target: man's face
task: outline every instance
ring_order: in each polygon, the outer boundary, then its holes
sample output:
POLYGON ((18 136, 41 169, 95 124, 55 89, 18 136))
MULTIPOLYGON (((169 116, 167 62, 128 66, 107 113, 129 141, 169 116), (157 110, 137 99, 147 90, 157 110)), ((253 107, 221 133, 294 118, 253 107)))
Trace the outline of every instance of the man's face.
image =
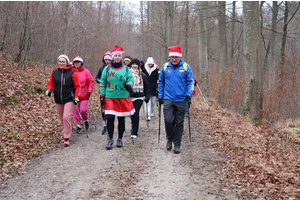
POLYGON ((177 65, 180 61, 180 57, 176 56, 171 56, 170 58, 171 62, 173 65, 177 65))

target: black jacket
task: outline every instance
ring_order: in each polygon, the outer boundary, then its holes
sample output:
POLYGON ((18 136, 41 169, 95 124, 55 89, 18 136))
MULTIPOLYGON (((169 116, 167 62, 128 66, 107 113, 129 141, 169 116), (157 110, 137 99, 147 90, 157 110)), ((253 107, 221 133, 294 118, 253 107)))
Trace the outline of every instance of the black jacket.
POLYGON ((131 89, 130 96, 131 97, 141 97, 145 96, 145 98, 150 98, 150 89, 148 79, 146 75, 146 73, 145 75, 142 71, 141 73, 143 81, 144 91, 145 92, 140 93, 142 92, 133 92, 131 89))
POLYGON ((150 90, 150 95, 153 96, 157 96, 158 92, 157 94, 157 86, 158 86, 157 82, 159 78, 158 70, 157 68, 152 72, 150 76, 149 75, 145 67, 143 70, 143 72, 146 74, 148 78, 150 90))

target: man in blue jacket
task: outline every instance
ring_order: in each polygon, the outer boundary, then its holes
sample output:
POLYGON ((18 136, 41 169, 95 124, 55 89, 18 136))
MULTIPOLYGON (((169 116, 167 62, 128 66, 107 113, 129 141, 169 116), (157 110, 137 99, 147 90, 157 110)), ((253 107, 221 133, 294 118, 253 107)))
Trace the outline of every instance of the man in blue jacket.
POLYGON ((182 55, 181 47, 178 44, 177 46, 168 47, 170 60, 163 65, 159 76, 158 93, 158 98, 157 105, 160 106, 164 103, 164 117, 166 133, 168 140, 166 146, 167 150, 172 150, 172 141, 174 144, 174 153, 176 154, 180 153, 180 149, 183 130, 184 115, 186 110, 187 102, 190 102, 194 90, 194 86, 193 73, 190 65, 186 63, 181 59, 182 55))

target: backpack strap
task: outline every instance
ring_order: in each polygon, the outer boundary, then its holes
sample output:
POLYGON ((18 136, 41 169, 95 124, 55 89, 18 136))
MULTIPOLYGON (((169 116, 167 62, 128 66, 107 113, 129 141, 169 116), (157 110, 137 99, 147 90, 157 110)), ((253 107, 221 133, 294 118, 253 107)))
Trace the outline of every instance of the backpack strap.
MULTIPOLYGON (((183 67, 186 73, 187 73, 187 68, 188 70, 187 64, 185 61, 183 64, 183 67)), ((168 62, 164 64, 163 71, 165 71, 168 65, 168 62)))
POLYGON ((107 78, 109 75, 109 70, 111 66, 111 65, 110 63, 107 67, 107 78))

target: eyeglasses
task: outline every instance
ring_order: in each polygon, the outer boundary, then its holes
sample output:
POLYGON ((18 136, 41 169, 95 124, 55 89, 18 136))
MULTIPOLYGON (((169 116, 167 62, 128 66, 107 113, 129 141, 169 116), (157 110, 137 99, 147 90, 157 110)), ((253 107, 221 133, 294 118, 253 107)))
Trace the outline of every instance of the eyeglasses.
POLYGON ((67 63, 64 61, 58 61, 58 63, 65 64, 67 63))

